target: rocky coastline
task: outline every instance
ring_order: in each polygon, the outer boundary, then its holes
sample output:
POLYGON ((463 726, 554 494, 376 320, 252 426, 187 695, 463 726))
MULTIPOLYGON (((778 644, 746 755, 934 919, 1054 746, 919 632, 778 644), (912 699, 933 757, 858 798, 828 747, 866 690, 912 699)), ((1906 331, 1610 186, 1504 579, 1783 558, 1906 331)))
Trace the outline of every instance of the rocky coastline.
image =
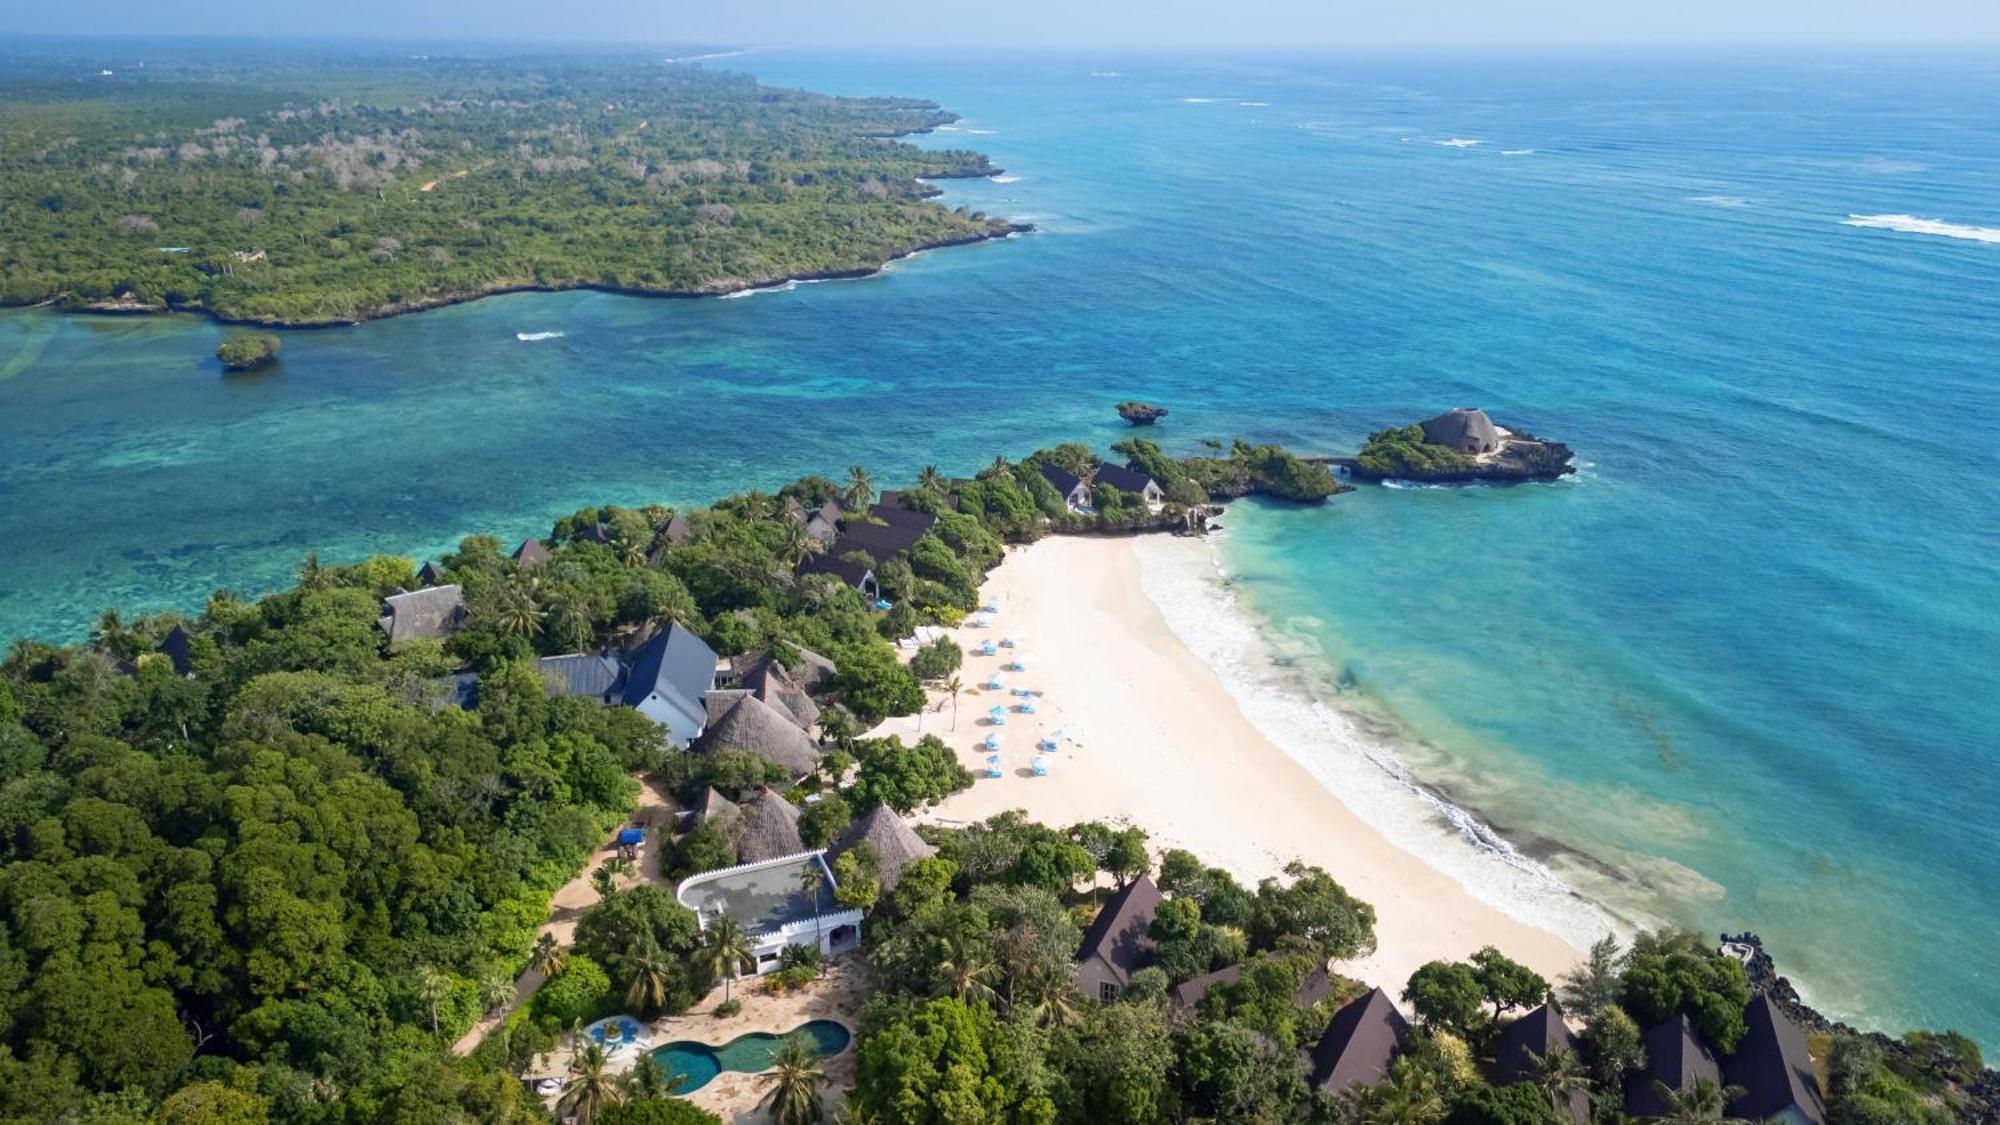
POLYGON ((1360 464, 1357 458, 1344 465, 1355 479, 1373 482, 1392 479, 1428 483, 1510 483, 1549 482, 1574 473, 1574 453, 1566 444, 1537 438, 1522 431, 1514 431, 1502 450, 1490 460, 1455 468, 1430 468, 1408 467, 1390 473, 1378 473, 1360 464))
MULTIPOLYGON (((1880 1048, 1886 1059, 1914 1066, 1917 1061, 1913 1049, 1903 1041, 1878 1031, 1865 1031, 1828 1017, 1808 1005, 1788 978, 1780 974, 1773 959, 1756 933, 1719 934, 1722 949, 1740 955, 1753 993, 1768 995, 1774 1003, 1808 1035, 1832 1035, 1866 1039, 1880 1048)), ((1988 1125, 2000 1122, 2000 1072, 1986 1067, 1975 1081, 1957 1087, 1966 1100, 1959 1108, 1960 1120, 1988 1125)))

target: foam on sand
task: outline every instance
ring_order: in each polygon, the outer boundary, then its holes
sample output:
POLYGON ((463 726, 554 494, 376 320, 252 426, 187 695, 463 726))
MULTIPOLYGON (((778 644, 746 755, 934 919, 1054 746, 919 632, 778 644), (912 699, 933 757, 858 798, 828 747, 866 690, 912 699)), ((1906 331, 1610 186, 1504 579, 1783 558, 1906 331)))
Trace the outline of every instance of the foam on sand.
POLYGON ((1272 648, 1253 618, 1230 590, 1219 560, 1197 540, 1135 539, 1143 593, 1157 606, 1180 641, 1213 670, 1251 723, 1376 831, 1463 886, 1470 895, 1520 922, 1582 940, 1626 927, 1605 910, 1582 897, 1541 862, 1519 850, 1471 811, 1456 805, 1411 775, 1382 720, 1327 703, 1291 660, 1272 648))
POLYGON ((1841 224, 1849 226, 1935 236, 1976 242, 2000 244, 2000 228, 1973 226, 1902 214, 1866 215, 1851 214, 1841 224))
POLYGON ((539 332, 516 332, 517 341, 526 342, 531 342, 563 338, 566 334, 561 331, 543 331, 539 332))

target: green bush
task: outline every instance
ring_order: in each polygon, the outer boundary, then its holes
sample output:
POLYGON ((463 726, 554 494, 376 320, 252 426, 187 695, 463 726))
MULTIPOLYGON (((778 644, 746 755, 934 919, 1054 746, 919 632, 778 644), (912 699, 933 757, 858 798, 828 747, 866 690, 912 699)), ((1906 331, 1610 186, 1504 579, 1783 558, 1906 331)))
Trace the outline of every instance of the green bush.
POLYGON ((538 1020, 565 1028, 580 1020, 587 1023, 613 1013, 617 1003, 609 976, 597 962, 582 953, 572 953, 563 972, 545 983, 536 993, 531 1003, 531 1010, 538 1020))

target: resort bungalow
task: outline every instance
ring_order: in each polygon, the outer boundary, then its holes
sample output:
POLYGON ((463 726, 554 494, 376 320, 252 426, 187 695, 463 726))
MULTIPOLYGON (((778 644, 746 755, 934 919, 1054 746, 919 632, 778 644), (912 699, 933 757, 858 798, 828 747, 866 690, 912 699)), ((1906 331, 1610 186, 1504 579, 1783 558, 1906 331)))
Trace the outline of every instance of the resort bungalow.
POLYGON ((679 623, 673 623, 650 638, 634 652, 629 663, 621 701, 668 728, 671 744, 685 747, 703 733, 707 720, 705 697, 713 686, 716 656, 710 646, 679 623))
MULTIPOLYGON (((1177 1008, 1190 1011, 1197 1009, 1204 998, 1212 989, 1232 984, 1241 979, 1245 971, 1258 963, 1259 958, 1250 962, 1230 966, 1189 980, 1173 988, 1170 999, 1177 1008)), ((1323 964, 1310 972, 1293 994, 1294 1003, 1301 1008, 1309 1008, 1327 999, 1333 992, 1332 978, 1323 964)))
POLYGON ((523 540, 511 556, 522 568, 533 568, 549 561, 551 557, 549 549, 539 540, 531 537, 523 540))
POLYGON ((444 638, 453 635, 464 625, 467 613, 462 587, 455 584, 412 591, 403 591, 385 598, 383 602, 384 615, 377 620, 392 645, 415 637, 444 638))
POLYGON ((859 557, 866 557, 867 552, 858 552, 856 558, 843 557, 847 552, 835 553, 834 548, 829 548, 827 552, 806 558, 798 568, 801 575, 824 574, 856 590, 872 601, 880 598, 880 589, 872 563, 860 562, 859 557))
POLYGON ((1723 1060, 1722 1069, 1727 1085, 1741 1088, 1745 1093, 1728 1106, 1728 1116, 1762 1122, 1778 1121, 1788 1125, 1826 1125, 1826 1109, 1802 1033, 1765 993, 1752 999, 1745 1013, 1747 1030, 1735 1053, 1723 1060))
POLYGON ((1463 455, 1475 456, 1497 452, 1501 445, 1501 433, 1484 411, 1463 406, 1419 423, 1425 443, 1443 446, 1463 455))
POLYGON ((700 754, 740 749, 784 768, 796 779, 817 770, 820 755, 817 741, 800 726, 793 715, 767 703, 748 691, 711 691, 706 695, 707 722, 699 737, 689 747, 700 754))
POLYGON ((1157 512, 1164 506, 1165 498, 1163 490, 1155 480, 1143 472, 1107 463, 1099 467, 1093 476, 1092 487, 1107 486, 1124 493, 1140 496, 1151 511, 1157 512))
POLYGON ((1647 1065, 1627 1078, 1624 1094, 1624 1111, 1630 1117, 1656 1117, 1666 1115, 1669 1108, 1655 1090, 1656 1081, 1676 1093, 1687 1093, 1703 1079, 1722 1087, 1721 1073, 1713 1054, 1697 1033, 1686 1016, 1682 1014, 1647 1029, 1643 1037, 1647 1065))
POLYGON ((694 875, 679 884, 677 901, 695 913, 704 931, 717 917, 730 916, 741 926, 751 943, 754 972, 760 975, 778 968, 781 952, 789 945, 817 946, 826 957, 859 949, 862 911, 839 905, 834 896, 836 884, 823 852, 811 851, 694 875))
POLYGON ((550 696, 572 696, 592 698, 608 706, 621 700, 626 677, 624 666, 606 653, 578 653, 539 658, 535 664, 550 696))
POLYGON ((441 584, 443 580, 443 571, 433 562, 427 560, 418 571, 416 576, 420 586, 427 587, 441 584))
POLYGON ((740 864, 753 864, 798 854, 807 850, 799 831, 800 809, 766 786, 753 799, 739 806, 742 817, 741 830, 737 840, 737 857, 740 864))
POLYGON ((865 844, 873 859, 880 889, 884 893, 894 890, 904 869, 919 860, 935 856, 936 848, 922 839, 895 813, 885 805, 878 805, 873 811, 852 823, 840 833, 828 851, 829 862, 865 844))
POLYGON ((1384 1078, 1394 1058, 1410 1037, 1411 1028, 1386 993, 1379 987, 1343 1006, 1330 1020, 1326 1030, 1310 1052, 1310 1086, 1329 1095, 1338 1095, 1352 1088, 1373 1086, 1384 1078))
POLYGON ((176 675, 184 677, 192 675, 191 655, 192 635, 184 626, 176 624, 157 647, 157 651, 167 658, 176 675))
POLYGON ((1062 498, 1067 509, 1073 512, 1087 509, 1092 505, 1089 484, 1084 480, 1056 466, 1044 462, 1041 466, 1041 474, 1062 498))
MULTIPOLYGON (((1581 1045, 1553 1005, 1546 1003, 1509 1024, 1502 1030, 1495 1048, 1494 1082, 1497 1086, 1532 1080, 1535 1076, 1538 1061, 1558 1050, 1567 1051, 1573 1059, 1582 1059, 1581 1045)), ((1585 1125, 1590 1119, 1590 1101, 1583 1091, 1571 1092, 1563 1109, 1563 1117, 1574 1125, 1585 1125)))
POLYGON ((684 545, 693 538, 693 527, 683 515, 676 513, 670 517, 662 532, 662 538, 667 546, 674 547, 684 545))
POLYGON ((1109 897, 1087 930, 1077 957, 1076 977, 1079 989, 1087 996, 1108 1002, 1114 1000, 1154 950, 1149 928, 1164 897, 1149 878, 1142 875, 1109 897))

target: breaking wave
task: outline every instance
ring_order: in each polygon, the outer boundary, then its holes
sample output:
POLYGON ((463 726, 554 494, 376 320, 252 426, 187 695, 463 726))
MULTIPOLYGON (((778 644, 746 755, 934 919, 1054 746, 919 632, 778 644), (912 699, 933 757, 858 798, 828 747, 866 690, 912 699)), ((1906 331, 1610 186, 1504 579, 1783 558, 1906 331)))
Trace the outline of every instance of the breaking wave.
POLYGON ((1971 226, 1904 214, 1862 215, 1851 215, 1841 223, 1849 226, 1927 235, 1986 243, 2000 243, 2000 228, 1971 226))

